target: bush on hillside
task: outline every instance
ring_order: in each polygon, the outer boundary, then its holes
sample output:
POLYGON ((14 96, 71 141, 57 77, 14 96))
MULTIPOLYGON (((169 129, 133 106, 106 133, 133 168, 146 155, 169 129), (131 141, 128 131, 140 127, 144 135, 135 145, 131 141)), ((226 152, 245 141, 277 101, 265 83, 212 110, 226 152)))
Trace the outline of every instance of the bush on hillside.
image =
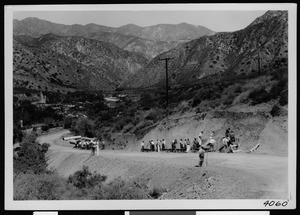
POLYGON ((273 117, 278 116, 280 116, 281 112, 281 108, 276 104, 274 105, 273 106, 270 112, 270 113, 273 117))
POLYGON ((132 183, 130 183, 126 182, 119 177, 115 179, 106 185, 101 188, 101 195, 100 197, 104 199, 143 199, 147 198, 140 188, 138 188, 132 183))
POLYGON ((154 187, 153 189, 149 191, 149 194, 152 198, 157 199, 163 194, 164 191, 165 193, 166 189, 154 187))
POLYGON ((67 182, 80 189, 85 188, 90 188, 94 187, 103 182, 106 180, 107 176, 103 176, 95 172, 93 173, 90 172, 88 167, 87 166, 83 166, 82 170, 79 170, 74 173, 74 174, 69 176, 67 182))
POLYGON ((14 179, 14 187, 13 194, 14 200, 51 200, 68 199, 72 199, 74 189, 67 184, 65 179, 61 177, 57 174, 35 174, 27 173, 25 174, 18 174, 14 179))
POLYGON ((151 120, 145 120, 140 122, 139 122, 136 127, 137 132, 139 130, 141 130, 145 128, 154 124, 155 123, 151 120))
POLYGON ((42 173, 46 171, 47 164, 45 156, 46 152, 47 152, 50 145, 46 143, 40 144, 36 141, 36 134, 32 134, 25 137, 20 145, 20 149, 18 152, 18 156, 14 157, 13 166, 14 164, 14 173, 22 173, 31 172, 37 174, 42 173))
POLYGON ((94 122, 91 120, 87 118, 79 118, 76 123, 75 127, 75 131, 76 133, 82 135, 80 136, 93 137, 94 135, 93 131, 94 129, 94 122))
POLYGON ((279 104, 282 106, 289 104, 288 103, 288 90, 286 90, 282 92, 279 100, 279 104))
POLYGON ((254 105, 259 104, 264 102, 268 102, 271 98, 267 91, 265 89, 261 89, 259 90, 255 90, 250 93, 249 97, 252 101, 252 105, 254 105))

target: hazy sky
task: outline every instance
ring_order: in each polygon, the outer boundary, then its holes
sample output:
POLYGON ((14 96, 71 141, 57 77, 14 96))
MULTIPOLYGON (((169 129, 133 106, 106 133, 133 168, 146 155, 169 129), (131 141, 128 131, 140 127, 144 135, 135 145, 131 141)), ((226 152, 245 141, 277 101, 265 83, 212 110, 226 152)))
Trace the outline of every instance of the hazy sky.
POLYGON ((150 11, 132 11, 126 10, 128 11, 14 11, 13 18, 16 19, 21 20, 28 17, 35 17, 57 23, 64 24, 80 24, 84 25, 90 23, 114 27, 118 27, 123 25, 132 23, 143 27, 158 24, 178 24, 184 22, 195 25, 202 25, 216 32, 225 31, 233 31, 243 29, 248 25, 256 18, 264 14, 267 10, 244 10, 226 11, 218 10, 210 11, 206 10, 190 11, 161 11, 156 10, 150 11))

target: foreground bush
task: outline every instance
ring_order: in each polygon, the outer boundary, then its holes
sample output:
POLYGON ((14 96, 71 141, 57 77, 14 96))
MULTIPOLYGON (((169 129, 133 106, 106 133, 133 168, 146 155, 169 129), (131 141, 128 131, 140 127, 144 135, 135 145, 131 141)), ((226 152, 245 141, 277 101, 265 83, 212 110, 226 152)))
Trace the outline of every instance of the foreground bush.
POLYGON ((49 146, 49 144, 43 143, 44 144, 40 144, 36 141, 36 137, 35 133, 25 137, 20 145, 20 149, 17 157, 14 157, 13 166, 14 164, 14 171, 16 174, 21 173, 31 172, 37 174, 42 173, 46 171, 47 164, 46 160, 45 155, 48 150, 49 146))
POLYGON ((24 174, 20 173, 14 177, 14 188, 13 192, 14 200, 49 200, 70 199, 74 199, 76 193, 74 188, 67 183, 65 179, 61 177, 56 174, 50 173, 52 174, 36 174, 28 173, 24 174))
POLYGON ((95 172, 93 173, 90 172, 88 167, 87 166, 83 166, 82 170, 79 170, 74 173, 74 174, 69 176, 67 182, 78 188, 82 189, 83 188, 91 188, 96 186, 105 181, 107 177, 105 176, 103 176, 95 172))
POLYGON ((138 188, 132 183, 125 182, 125 181, 120 178, 117 178, 106 185, 104 186, 99 186, 97 190, 96 190, 94 194, 93 199, 143 199, 147 198, 147 197, 140 188, 138 188))

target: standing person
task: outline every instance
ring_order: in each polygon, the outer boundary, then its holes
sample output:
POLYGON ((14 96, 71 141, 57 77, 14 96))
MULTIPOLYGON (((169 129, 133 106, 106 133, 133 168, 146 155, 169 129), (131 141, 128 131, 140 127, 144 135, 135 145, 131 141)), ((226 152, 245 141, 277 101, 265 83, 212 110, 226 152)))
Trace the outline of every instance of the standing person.
POLYGON ((155 150, 157 153, 158 149, 159 141, 158 138, 155 144, 155 150))
POLYGON ((231 130, 229 134, 230 140, 233 144, 235 141, 235 136, 234 131, 231 130))
POLYGON ((202 145, 203 137, 203 131, 201 131, 198 136, 199 138, 199 145, 202 145))
POLYGON ((210 136, 211 137, 213 138, 215 134, 215 133, 212 129, 210 136))
POLYGON ((155 150, 154 141, 152 138, 151 143, 151 151, 154 151, 155 150))
POLYGON ((182 139, 180 139, 179 144, 180 149, 182 152, 183 148, 183 143, 182 139))
POLYGON ((142 141, 141 146, 141 151, 144 152, 144 148, 145 146, 144 141, 142 141))
POLYGON ((199 154, 199 164, 194 167, 202 167, 204 161, 205 155, 205 149, 201 144, 198 152, 199 154))
POLYGON ((177 146, 178 142, 176 138, 175 137, 174 144, 174 149, 175 153, 177 150, 177 146))
POLYGON ((94 155, 95 153, 96 148, 95 143, 96 142, 92 142, 91 145, 91 154, 94 155))
POLYGON ((96 149, 96 153, 98 157, 100 153, 100 141, 97 141, 96 149))
POLYGON ((159 139, 157 142, 157 152, 160 152, 160 148, 161 148, 159 139))
POLYGON ((187 139, 185 139, 185 141, 183 143, 183 150, 181 151, 185 152, 187 147, 187 139))
POLYGON ((190 143, 189 138, 187 139, 186 152, 189 153, 190 151, 190 143))
POLYGON ((166 140, 162 139, 162 151, 166 150, 165 149, 165 141, 166 140))
POLYGON ((192 149, 194 151, 199 150, 199 143, 197 139, 198 138, 194 138, 192 149))
POLYGON ((225 132, 225 136, 226 138, 229 137, 230 129, 229 127, 225 132))

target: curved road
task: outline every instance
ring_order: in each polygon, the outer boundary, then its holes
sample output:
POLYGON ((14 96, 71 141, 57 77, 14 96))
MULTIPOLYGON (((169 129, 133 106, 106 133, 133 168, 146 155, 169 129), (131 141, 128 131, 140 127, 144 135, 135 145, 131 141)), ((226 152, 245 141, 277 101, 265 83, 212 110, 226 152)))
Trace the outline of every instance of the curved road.
POLYGON ((91 170, 100 172, 112 179, 120 176, 124 176, 128 178, 134 178, 138 176, 148 183, 149 186, 156 186, 167 187, 167 192, 164 198, 210 198, 214 199, 218 198, 225 199, 236 198, 240 199, 247 198, 262 198, 285 199, 288 195, 287 187, 288 169, 288 156, 282 156, 251 153, 237 153, 233 154, 219 153, 207 153, 208 162, 206 167, 202 168, 193 167, 198 163, 198 155, 195 153, 150 153, 105 150, 101 151, 99 157, 91 155, 89 150, 73 149, 71 144, 61 139, 61 135, 65 135, 70 132, 66 130, 61 130, 54 133, 39 137, 39 142, 48 142, 51 146, 48 153, 49 160, 48 161, 49 167, 57 169, 58 173, 67 176, 73 173, 83 165, 88 165, 91 170))

